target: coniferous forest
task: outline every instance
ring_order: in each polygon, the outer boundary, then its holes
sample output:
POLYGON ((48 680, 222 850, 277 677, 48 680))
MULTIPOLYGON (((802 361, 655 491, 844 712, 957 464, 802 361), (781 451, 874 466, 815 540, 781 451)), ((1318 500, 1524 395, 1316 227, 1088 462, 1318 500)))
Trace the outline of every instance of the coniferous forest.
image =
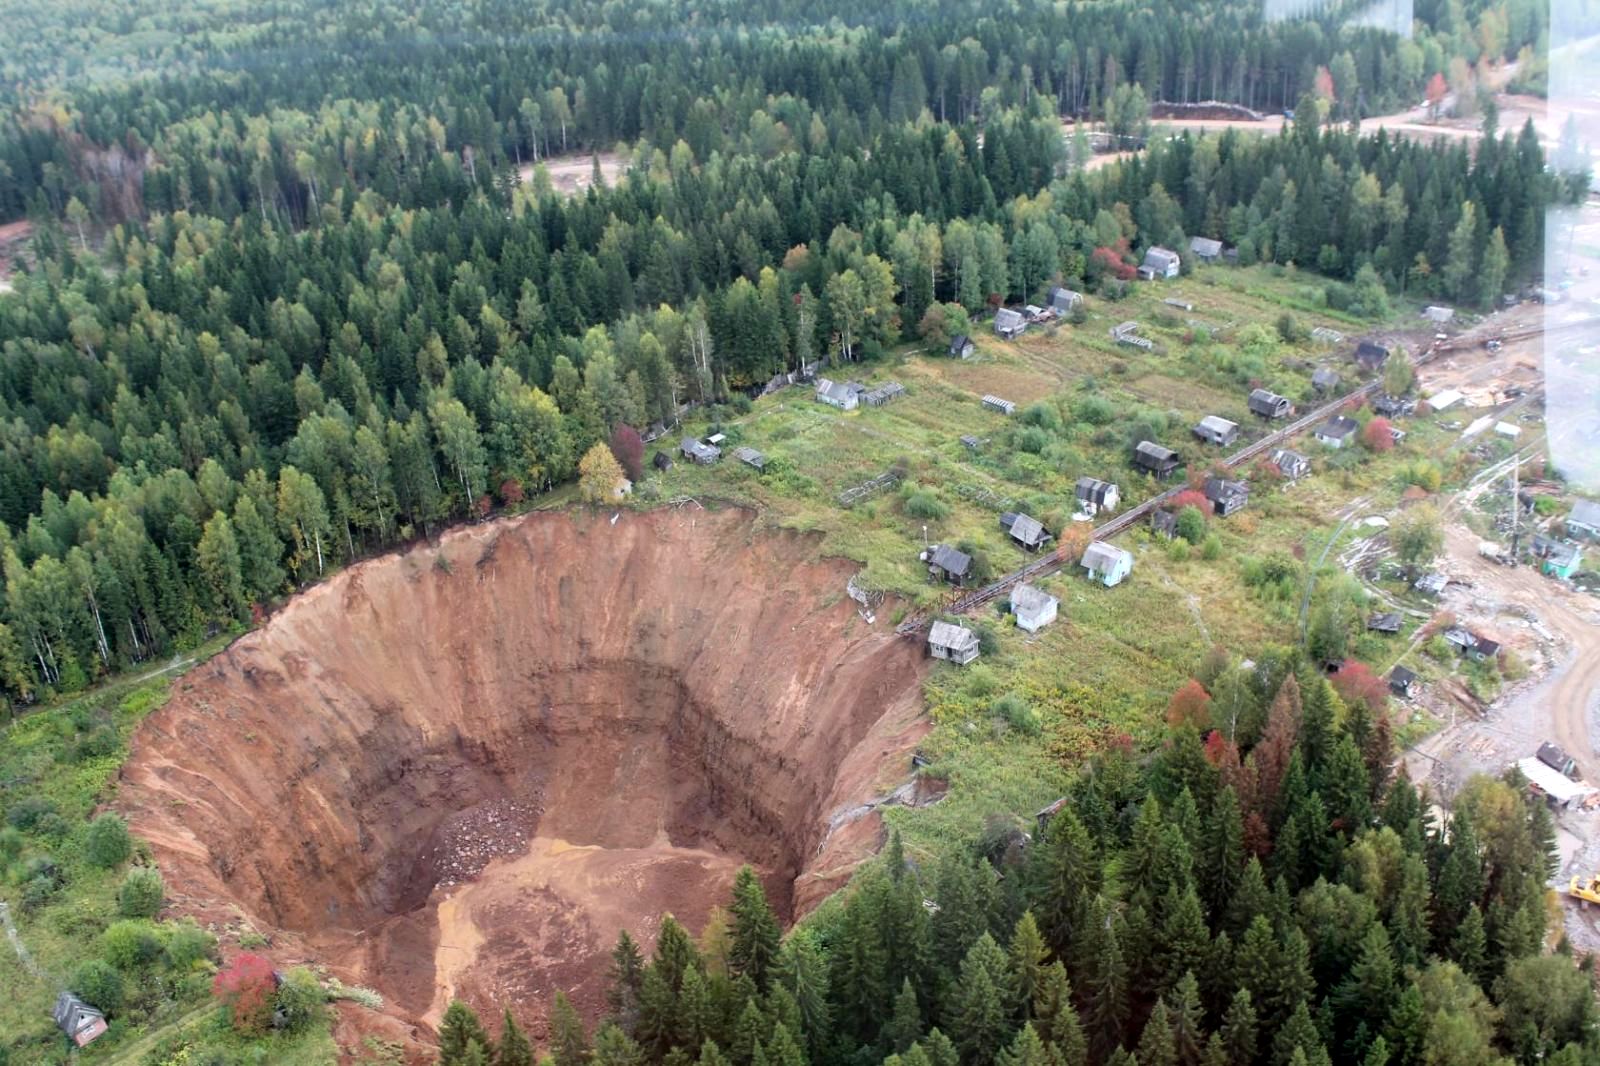
MULTIPOLYGON (((1430 814, 1409 781, 1388 772, 1394 755, 1383 714, 1361 699, 1343 702, 1323 676, 1281 662, 1258 672, 1248 700, 1262 733, 1244 757, 1217 732, 1204 741, 1192 725, 1177 727, 1151 762, 1114 749, 1088 765, 1057 812, 1035 825, 994 819, 973 853, 948 853, 927 867, 908 862, 897 838, 847 892, 782 941, 755 877, 746 870, 736 884, 726 920, 695 940, 668 917, 649 961, 625 933, 614 951, 609 1014, 590 1034, 565 999, 556 999, 548 1048, 557 1066, 878 1064, 889 1066, 1083 1066, 1180 1066, 1586 1063, 1600 1055, 1591 972, 1560 952, 1541 954, 1546 930, 1544 883, 1552 867, 1554 823, 1518 782, 1480 778, 1459 795, 1447 821, 1430 814)), ((457 1003, 440 1028, 442 1066, 473 1062, 473 1043, 502 1062, 519 1063, 516 1024, 495 1036, 457 1003)))

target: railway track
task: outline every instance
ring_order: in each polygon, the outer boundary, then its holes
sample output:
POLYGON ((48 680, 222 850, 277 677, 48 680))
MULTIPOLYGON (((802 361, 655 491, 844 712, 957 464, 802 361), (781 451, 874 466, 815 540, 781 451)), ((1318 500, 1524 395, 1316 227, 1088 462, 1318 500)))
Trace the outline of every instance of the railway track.
MULTIPOLYGON (((1236 469, 1292 439, 1356 401, 1364 399, 1379 388, 1382 380, 1374 380, 1319 406, 1285 426, 1242 448, 1221 461, 1225 469, 1236 469)), ((1055 554, 1040 558, 985 585, 949 601, 940 609, 940 613, 964 614, 993 601, 1021 582, 1046 576, 1061 569, 1067 563, 1055 554)), ((1184 484, 1169 488, 1095 527, 1091 541, 1106 540, 1125 532, 1188 487, 1184 484)), ((932 612, 923 609, 908 617, 897 628, 897 633, 909 636, 918 634, 928 626, 932 612)), ((1435 344, 1413 359, 1414 366, 1423 366, 1437 357, 1450 354, 1451 349, 1435 344)))

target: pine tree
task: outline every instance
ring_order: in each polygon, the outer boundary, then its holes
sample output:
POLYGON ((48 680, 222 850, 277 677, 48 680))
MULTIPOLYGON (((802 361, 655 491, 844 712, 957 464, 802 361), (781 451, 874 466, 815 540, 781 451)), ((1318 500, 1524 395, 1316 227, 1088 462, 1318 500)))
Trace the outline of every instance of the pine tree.
POLYGON ((1084 946, 1078 950, 1077 957, 1084 961, 1087 1015, 1086 1024, 1092 1049, 1102 1058, 1120 1045, 1130 1009, 1127 969, 1109 907, 1104 897, 1097 896, 1091 906, 1082 941, 1084 946))
POLYGON ((1225 912, 1242 877, 1244 868, 1243 821, 1237 795, 1232 786, 1225 786, 1218 792, 1200 844, 1199 881, 1210 914, 1219 915, 1225 912))
POLYGON ((766 1056, 770 1066, 807 1066, 807 1058, 799 1043, 786 1025, 780 1022, 774 1026, 772 1038, 766 1046, 766 1056))
POLYGON ((1172 1023, 1174 1046, 1179 1063, 1193 1064, 1199 1061, 1206 1038, 1204 1030, 1204 1007, 1201 1001, 1198 981, 1192 971, 1183 975, 1167 999, 1169 1014, 1172 1023))
POLYGON ((1296 1051, 1302 1052, 1308 1060, 1314 1059, 1319 1051, 1325 1054, 1318 1031, 1305 1002, 1302 998, 1273 1038, 1274 1056, 1279 1061, 1289 1061, 1296 1051))
POLYGON ((1025 1023, 1010 1044, 995 1057, 996 1066, 1056 1066, 1049 1050, 1040 1038, 1031 1023, 1025 1023))
POLYGON ((973 946, 964 960, 947 1015, 951 1020, 954 1039, 964 1058, 981 1062, 990 1062, 1003 1046, 1011 1031, 1009 1006, 1014 994, 1012 989, 1005 955, 989 934, 985 932, 973 946))
POLYGON ((595 1035, 592 1066, 643 1066, 645 1059, 643 1049, 615 1023, 602 1023, 595 1035))
POLYGON ((760 882, 751 867, 745 865, 740 868, 735 880, 732 913, 734 921, 730 962, 734 974, 749 974, 759 990, 766 990, 770 972, 778 956, 780 943, 780 928, 760 882))
MULTIPOLYGON (((534 1058, 532 1046, 507 1007, 504 1012, 501 1036, 496 1047, 494 1066, 533 1066, 534 1058)), ((604 1066, 621 1066, 621 1064, 608 1063, 604 1066)))
POLYGON ((590 1056, 588 1038, 582 1020, 564 993, 558 989, 555 997, 550 1023, 549 1053, 555 1066, 584 1066, 590 1056))
POLYGON ((914 989, 908 977, 903 982, 900 990, 895 999, 892 1013, 882 1035, 890 1048, 897 1053, 904 1052, 920 1039, 923 1029, 921 1012, 914 989))
MULTIPOLYGON (((801 927, 783 942, 776 973, 777 981, 771 997, 775 1001, 786 999, 793 1006, 795 1023, 814 1057, 832 1039, 833 1030, 829 1000, 830 996, 827 963, 811 931, 801 927)), ((787 1024, 790 1020, 780 1016, 774 1019, 787 1024)))
POLYGON ((642 991, 645 965, 639 947, 627 931, 622 930, 611 956, 611 962, 607 972, 607 1002, 611 1014, 626 1033, 631 1033, 637 1020, 640 996, 642 991))
POLYGON ((1388 933, 1382 924, 1374 922, 1361 942, 1358 956, 1335 995, 1338 1008, 1349 1018, 1381 1030, 1392 1002, 1397 974, 1388 933))
POLYGON ((958 1050, 954 1044, 938 1027, 930 1029, 920 1045, 925 1052, 931 1066, 958 1066, 960 1059, 958 1050))
POLYGON ((1487 936, 1482 913, 1476 903, 1469 905, 1466 917, 1459 923, 1449 956, 1471 977, 1482 983, 1486 977, 1487 955, 1487 936))
MULTIPOLYGON (((674 1031, 674 1043, 685 1048, 697 1048, 713 1035, 714 1013, 706 978, 698 967, 690 967, 685 972, 676 1003, 676 1015, 674 1031)), ((558 1062, 555 1066, 569 1066, 558 1062)))
POLYGON ((461 1066, 491 1066, 490 1054, 485 1049, 485 1045, 474 1038, 468 1042, 459 1061, 461 1066))
POLYGON ((1137 1048, 1136 1056, 1140 1066, 1176 1066, 1177 1056, 1169 1014, 1164 1001, 1158 1001, 1147 1020, 1137 1048))
POLYGON ((1227 1010, 1219 1033, 1227 1050, 1229 1062, 1238 1066, 1248 1066, 1255 1061, 1258 1037, 1258 1019, 1249 988, 1240 988, 1235 994, 1227 1010))
POLYGON ((1202 968, 1209 954, 1210 940, 1199 899, 1191 887, 1180 895, 1176 889, 1168 894, 1158 940, 1158 964, 1161 978, 1159 987, 1164 990, 1175 986, 1185 973, 1194 973, 1202 968))
POLYGON ((1011 982, 1015 998, 1013 1014, 1026 1019, 1032 1016, 1033 1005, 1044 979, 1045 961, 1049 954, 1031 911, 1024 911, 1022 917, 1017 921, 1008 950, 1011 982))
POLYGON ((477 1043, 481 1054, 483 1048, 490 1046, 490 1041, 476 1013, 462 1001, 452 1000, 442 1018, 438 1031, 439 1055, 439 1066, 465 1066, 469 1043, 477 1043))
POLYGON ((736 1066, 748 1066, 756 1048, 769 1034, 773 1024, 763 1011, 758 1000, 753 997, 746 1000, 735 1022, 733 1039, 730 1045, 729 1054, 736 1066))
POLYGON ((668 988, 675 993, 680 989, 685 974, 690 968, 699 968, 700 960, 692 939, 680 923, 671 915, 663 915, 653 959, 653 967, 659 970, 668 988))
POLYGON ((1370 789, 1366 765, 1353 739, 1346 733, 1336 741, 1324 772, 1324 791, 1331 814, 1339 828, 1352 835, 1368 827, 1372 819, 1370 789))
POLYGON ((1036 847, 1030 864, 1031 904, 1046 940, 1057 955, 1064 955, 1078 935, 1088 902, 1099 887, 1099 857, 1086 828, 1071 808, 1067 807, 1058 812, 1049 822, 1042 846, 1036 847))

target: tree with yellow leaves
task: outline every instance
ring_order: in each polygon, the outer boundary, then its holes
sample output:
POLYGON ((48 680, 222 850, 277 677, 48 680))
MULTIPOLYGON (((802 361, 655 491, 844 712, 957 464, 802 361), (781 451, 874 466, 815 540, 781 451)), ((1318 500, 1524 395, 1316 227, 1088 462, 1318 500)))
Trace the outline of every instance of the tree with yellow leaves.
POLYGON ((613 501, 625 493, 624 486, 627 478, 605 442, 594 444, 581 459, 579 465, 579 488, 582 499, 587 502, 597 504, 613 501))

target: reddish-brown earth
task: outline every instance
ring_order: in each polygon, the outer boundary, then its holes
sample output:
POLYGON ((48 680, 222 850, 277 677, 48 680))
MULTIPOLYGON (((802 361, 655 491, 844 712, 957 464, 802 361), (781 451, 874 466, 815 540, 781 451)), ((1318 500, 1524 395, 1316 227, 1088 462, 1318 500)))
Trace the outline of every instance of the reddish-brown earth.
POLYGON ((299 597, 269 622, 178 682, 169 703, 142 726, 122 775, 119 805, 153 848, 181 906, 212 917, 232 909, 273 939, 274 954, 316 959, 346 981, 377 987, 395 1018, 434 1024, 453 995, 491 1012, 506 1004, 537 1028, 557 988, 593 1015, 601 1008, 606 955, 623 927, 649 946, 665 911, 697 931, 743 861, 756 866, 786 919, 811 908, 881 843, 881 824, 860 807, 907 778, 907 753, 920 737, 920 648, 861 621, 843 592, 849 567, 820 557, 813 538, 757 530, 748 513, 680 510, 618 518, 547 513, 454 531, 441 542, 356 566, 299 597))

